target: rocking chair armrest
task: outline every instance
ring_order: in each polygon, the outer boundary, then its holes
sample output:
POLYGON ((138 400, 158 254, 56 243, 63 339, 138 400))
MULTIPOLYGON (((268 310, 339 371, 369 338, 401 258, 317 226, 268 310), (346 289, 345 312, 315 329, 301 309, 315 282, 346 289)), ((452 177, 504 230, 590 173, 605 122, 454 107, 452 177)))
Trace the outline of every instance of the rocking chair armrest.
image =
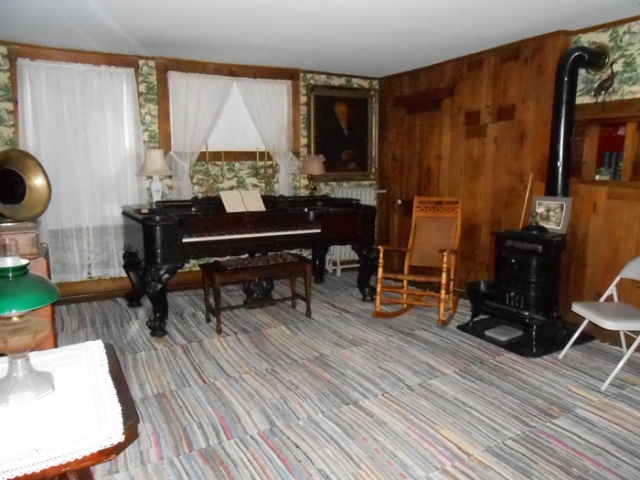
POLYGON ((409 250, 408 248, 404 247, 396 247, 381 245, 377 245, 379 246, 375 246, 375 248, 379 249, 381 253, 385 250, 399 251, 404 252, 408 252, 409 250))

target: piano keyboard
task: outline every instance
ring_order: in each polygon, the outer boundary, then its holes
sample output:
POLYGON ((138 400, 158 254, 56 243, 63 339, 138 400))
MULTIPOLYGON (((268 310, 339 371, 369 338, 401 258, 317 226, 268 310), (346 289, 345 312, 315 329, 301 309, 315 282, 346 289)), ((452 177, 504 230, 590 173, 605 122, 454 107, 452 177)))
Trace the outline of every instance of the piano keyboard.
POLYGON ((290 235, 296 235, 318 233, 322 232, 320 228, 316 228, 312 229, 306 229, 282 231, 275 231, 261 232, 237 234, 216 235, 208 236, 191 236, 182 238, 182 243, 188 243, 201 242, 214 241, 229 240, 249 238, 268 237, 290 235))

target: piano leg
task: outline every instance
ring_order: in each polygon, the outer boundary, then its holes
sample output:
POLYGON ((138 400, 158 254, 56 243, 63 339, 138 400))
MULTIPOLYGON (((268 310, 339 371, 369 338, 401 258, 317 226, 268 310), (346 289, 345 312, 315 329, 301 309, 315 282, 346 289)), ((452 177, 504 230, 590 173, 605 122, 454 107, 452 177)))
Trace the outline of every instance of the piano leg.
POLYGON ((326 256, 330 247, 314 247, 312 250, 312 267, 314 278, 314 283, 324 283, 324 275, 326 272, 326 256))
POLYGON ((370 279, 376 271, 378 262, 378 250, 371 246, 364 247, 356 246, 352 246, 352 248, 358 256, 359 260, 359 264, 357 282, 358 288, 363 296, 362 301, 372 301, 375 297, 375 287, 370 284, 370 279))
POLYGON ((137 251, 125 247, 125 250, 123 256, 123 267, 131 283, 132 287, 130 291, 125 294, 125 298, 129 307, 140 307, 142 298, 145 293, 145 287, 143 273, 142 262, 137 251))
POLYGON ((166 292, 166 286, 168 281, 184 264, 169 264, 145 268, 145 273, 146 293, 152 305, 153 311, 153 317, 146 322, 147 326, 150 330, 151 337, 162 337, 167 334, 166 327, 168 312, 168 308, 166 292))

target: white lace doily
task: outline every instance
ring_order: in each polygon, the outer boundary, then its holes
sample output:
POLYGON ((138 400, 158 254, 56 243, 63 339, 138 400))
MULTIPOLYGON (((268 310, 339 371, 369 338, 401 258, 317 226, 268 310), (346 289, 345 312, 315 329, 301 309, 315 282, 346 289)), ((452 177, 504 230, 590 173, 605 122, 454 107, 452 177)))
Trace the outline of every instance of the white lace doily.
MULTIPOLYGON (((2 430, 0 437, 0 480, 35 472, 57 465, 75 460, 118 443, 124 440, 122 413, 113 382, 109 374, 107 357, 102 341, 94 341, 30 354, 31 362, 36 369, 53 373, 56 391, 38 400, 0 408, 0 423, 2 430)), ((7 373, 7 358, 0 358, 0 379, 7 373)))

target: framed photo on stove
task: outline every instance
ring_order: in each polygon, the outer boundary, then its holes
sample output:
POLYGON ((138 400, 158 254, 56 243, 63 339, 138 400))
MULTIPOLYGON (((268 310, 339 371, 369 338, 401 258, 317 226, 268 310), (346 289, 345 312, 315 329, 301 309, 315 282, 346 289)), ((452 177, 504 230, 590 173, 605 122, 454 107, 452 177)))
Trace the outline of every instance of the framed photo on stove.
POLYGON ((546 227, 551 233, 566 233, 568 227, 571 211, 572 199, 568 197, 534 196, 532 200, 530 221, 533 222, 535 212, 535 219, 539 225, 546 227))

